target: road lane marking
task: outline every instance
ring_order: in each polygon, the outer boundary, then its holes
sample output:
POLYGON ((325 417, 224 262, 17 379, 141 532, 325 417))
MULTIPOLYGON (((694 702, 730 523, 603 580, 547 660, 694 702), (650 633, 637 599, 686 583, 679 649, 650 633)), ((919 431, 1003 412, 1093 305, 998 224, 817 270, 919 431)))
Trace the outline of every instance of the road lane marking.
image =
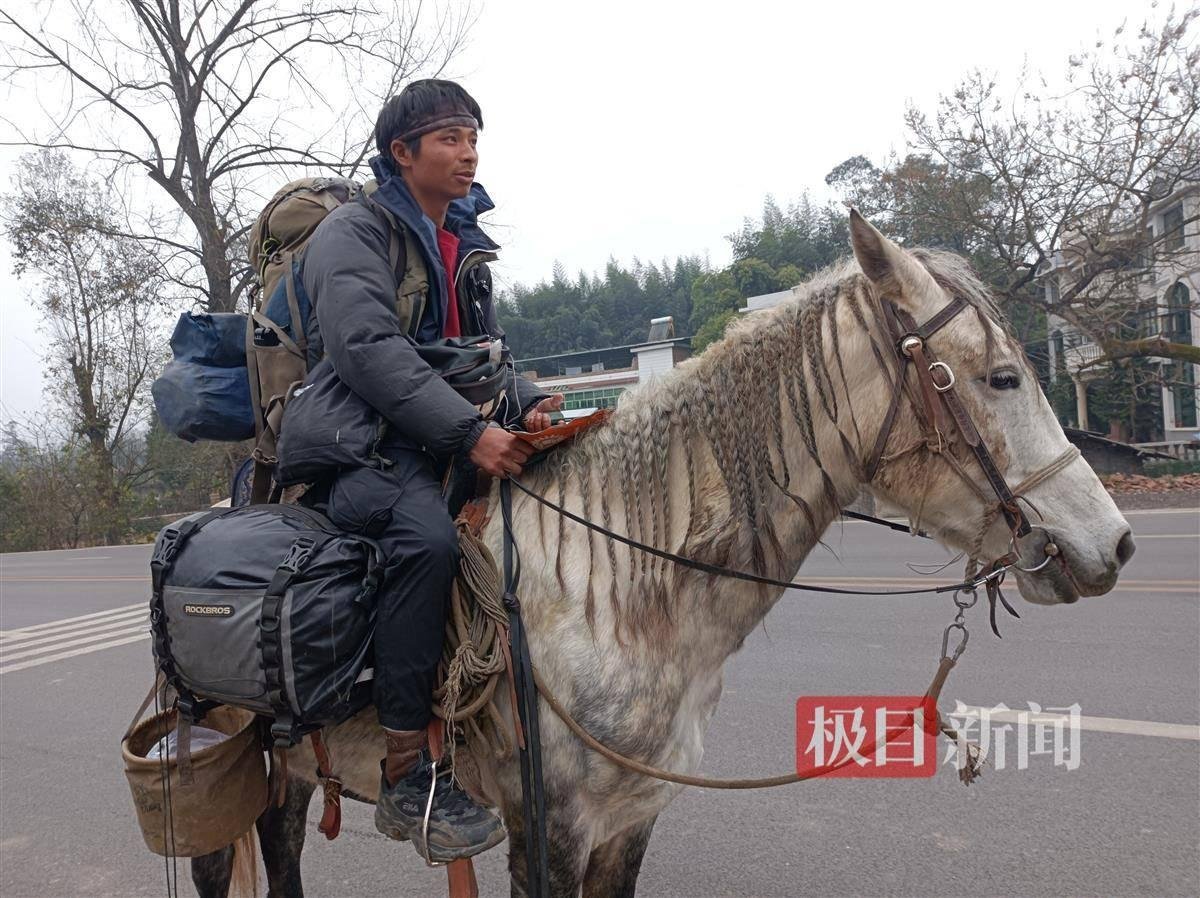
POLYGON ((136 609, 148 609, 148 602, 144 601, 124 606, 42 623, 6 631, 0 631, 0 637, 10 637, 57 628, 65 624, 105 617, 121 612, 127 612, 136 609))
POLYGON ((7 673, 14 672, 81 655, 90 653, 109 648, 128 644, 150 638, 150 632, 145 632, 137 635, 50 655, 36 658, 8 665, 0 666, 0 675, 7 673))
POLYGON ((1200 508, 1177 508, 1175 509, 1133 509, 1121 511, 1122 516, 1161 515, 1176 515, 1183 514, 1200 515, 1200 508))
POLYGON ((0 554, 0 560, 12 556, 19 556, 39 554, 61 554, 79 551, 92 551, 116 549, 142 549, 149 550, 153 548, 153 543, 139 543, 135 544, 118 544, 84 547, 72 549, 44 550, 30 550, 4 553, 0 554))
POLYGON ((94 576, 0 576, 0 582, 11 583, 34 582, 150 582, 150 576, 94 576))
POLYGON ((135 604, 30 626, 0 634, 0 673, 12 672, 150 638, 147 603, 140 602, 135 604))
POLYGON ((102 633, 95 633, 85 636, 56 641, 52 645, 26 650, 23 645, 14 646, 18 651, 0 652, 0 665, 38 655, 43 655, 49 650, 64 648, 69 648, 96 642, 118 636, 124 636, 139 633, 148 632, 150 622, 146 621, 114 632, 102 633))
POLYGON ((57 635, 68 631, 97 627, 121 620, 134 618, 147 614, 149 610, 147 602, 130 609, 115 611, 103 616, 72 622, 68 621, 58 625, 41 625, 35 630, 19 630, 0 632, 0 645, 37 638, 52 634, 57 635))
POLYGON ((137 611, 129 612, 117 618, 102 621, 77 623, 56 631, 6 639, 0 642, 0 655, 6 650, 22 649, 36 645, 54 642, 78 634, 82 631, 93 633, 125 627, 139 623, 149 623, 149 618, 145 608, 137 611))
MULTIPOLYGON (((1200 725, 1175 724, 1104 717, 1081 716, 1077 719, 1081 730, 1196 741, 1200 741, 1200 725)), ((1053 725, 1058 724, 1069 725, 1071 719, 1069 715, 1043 712, 1036 713, 1017 709, 997 710, 981 706, 966 706, 963 712, 950 712, 948 716, 957 717, 967 713, 974 715, 986 715, 989 720, 1010 723, 1019 723, 1023 720, 1030 724, 1039 723, 1053 725)))

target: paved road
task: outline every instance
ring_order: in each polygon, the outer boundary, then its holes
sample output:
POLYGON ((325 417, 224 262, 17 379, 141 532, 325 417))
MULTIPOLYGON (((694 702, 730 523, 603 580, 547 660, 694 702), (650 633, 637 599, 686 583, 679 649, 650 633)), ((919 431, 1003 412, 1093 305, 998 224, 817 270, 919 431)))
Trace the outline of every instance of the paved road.
MULTIPOLYGON (((1018 606, 1024 619, 1007 623, 1003 642, 989 636, 983 608, 973 614, 971 645, 943 695, 943 705, 1063 707, 1078 702, 1085 719, 1078 769, 1069 770, 1043 755, 1030 757, 1027 769, 992 770, 967 790, 946 766, 933 779, 826 781, 753 794, 688 790, 661 816, 643 872, 641 894, 651 896, 930 895, 1196 895, 1200 889, 1200 512, 1132 513, 1139 551, 1115 593, 1068 607, 1018 606)), ((116 748, 120 734, 153 672, 145 633, 146 546, 0 556, 0 894, 8 898, 162 895, 163 863, 141 848, 116 748)), ((783 771, 794 763, 794 703, 803 694, 883 694, 921 691, 932 672, 950 601, 946 598, 838 599, 790 593, 728 666, 727 688, 707 742, 706 773, 727 776, 783 771)), ((411 850, 376 835, 367 808, 350 804, 342 838, 328 844, 315 833, 315 816, 304 864, 309 896, 443 895, 443 874, 425 870, 411 850)), ((829 532, 827 545, 801 572, 808 578, 916 578, 903 563, 941 558, 937 548, 858 523, 829 532)), ((503 854, 497 850, 478 863, 483 895, 505 895, 503 854)))

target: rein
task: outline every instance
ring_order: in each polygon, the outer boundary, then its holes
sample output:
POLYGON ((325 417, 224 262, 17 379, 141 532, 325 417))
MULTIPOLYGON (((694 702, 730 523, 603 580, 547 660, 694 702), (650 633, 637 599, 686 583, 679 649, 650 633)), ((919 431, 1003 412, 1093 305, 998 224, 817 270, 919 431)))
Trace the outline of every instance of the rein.
POLYGON ((540 504, 567 519, 601 535, 637 550, 669 561, 679 566, 715 576, 788 589, 818 593, 866 596, 903 596, 970 592, 1000 577, 1009 568, 1005 567, 957 583, 927 588, 899 590, 860 590, 817 585, 768 577, 698 560, 657 548, 635 540, 582 517, 536 493, 511 475, 506 481, 540 504))

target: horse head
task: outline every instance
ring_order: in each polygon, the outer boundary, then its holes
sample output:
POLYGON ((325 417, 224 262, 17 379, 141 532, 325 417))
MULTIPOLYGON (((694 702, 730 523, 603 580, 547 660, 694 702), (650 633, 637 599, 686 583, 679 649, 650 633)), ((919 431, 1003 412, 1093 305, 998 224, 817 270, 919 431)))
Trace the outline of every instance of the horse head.
POLYGON ((850 212, 853 251, 866 278, 885 340, 880 352, 890 363, 889 392, 899 371, 906 380, 903 396, 895 389, 897 412, 889 422, 886 407, 878 413, 884 433, 877 471, 868 470, 871 491, 902 508, 943 543, 963 550, 979 562, 1006 557, 1015 562, 1020 593, 1029 601, 1049 605, 1109 592, 1135 549, 1129 526, 1087 462, 1073 451, 1020 345, 1010 334, 989 293, 963 260, 949 253, 905 249, 890 241, 855 211, 850 212), (993 462, 999 483, 989 479, 975 442, 993 462), (1018 494, 1002 506, 1005 489, 1018 494))

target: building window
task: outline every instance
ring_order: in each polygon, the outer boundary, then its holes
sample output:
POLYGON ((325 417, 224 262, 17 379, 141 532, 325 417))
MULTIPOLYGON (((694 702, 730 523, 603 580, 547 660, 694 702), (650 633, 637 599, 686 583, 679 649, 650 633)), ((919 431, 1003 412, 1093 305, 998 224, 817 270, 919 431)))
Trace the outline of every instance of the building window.
POLYGON ((1183 383, 1172 386, 1171 391, 1174 409, 1174 424, 1176 428, 1196 428, 1197 422, 1195 380, 1195 366, 1185 363, 1179 366, 1181 370, 1178 377, 1183 383))
MULTIPOLYGON (((1167 309, 1165 335, 1171 342, 1192 344, 1190 293, 1184 282, 1178 282, 1167 292, 1167 309)), ((1195 382, 1195 366, 1184 363, 1179 365, 1178 383, 1171 387, 1175 428, 1193 428, 1197 426, 1195 382)))
POLYGON ((1138 249, 1140 276, 1142 280, 1151 281, 1155 280, 1154 269, 1154 235, 1152 227, 1146 227, 1144 234, 1143 243, 1138 249))
POLYGON ((603 408, 612 409, 616 407, 618 398, 624 391, 623 387, 566 392, 564 396, 564 411, 576 410, 590 408, 603 408))
POLYGON ((1183 206, 1179 204, 1169 209, 1163 213, 1163 224, 1164 248, 1168 251, 1182 250, 1184 246, 1183 206))
POLYGON ((1190 344, 1192 341, 1190 295, 1187 286, 1181 281, 1173 285, 1167 294, 1167 318, 1165 330, 1167 338, 1173 342, 1190 344))

